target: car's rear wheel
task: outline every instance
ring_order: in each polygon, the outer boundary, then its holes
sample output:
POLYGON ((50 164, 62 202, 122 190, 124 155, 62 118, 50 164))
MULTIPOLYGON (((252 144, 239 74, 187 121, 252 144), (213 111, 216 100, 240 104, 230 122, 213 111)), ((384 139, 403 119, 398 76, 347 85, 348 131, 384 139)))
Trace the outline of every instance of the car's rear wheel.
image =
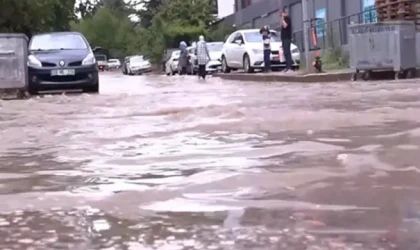
POLYGON ((254 68, 252 67, 250 63, 250 59, 248 55, 246 53, 243 59, 244 71, 247 73, 252 73, 254 72, 254 68))
POLYGON ((225 73, 230 73, 231 71, 231 70, 228 65, 225 56, 223 56, 222 59, 222 72, 225 73))

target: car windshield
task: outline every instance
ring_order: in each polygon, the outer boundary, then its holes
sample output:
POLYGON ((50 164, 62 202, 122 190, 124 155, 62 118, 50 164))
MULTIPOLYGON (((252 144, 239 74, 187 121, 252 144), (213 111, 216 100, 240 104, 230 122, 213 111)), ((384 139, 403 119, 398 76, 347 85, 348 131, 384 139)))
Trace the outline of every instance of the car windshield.
POLYGON ((208 45, 207 43, 208 50, 211 52, 217 52, 222 51, 223 45, 223 43, 209 43, 208 45))
POLYGON ((145 58, 142 56, 136 56, 138 57, 134 57, 130 59, 130 63, 140 63, 145 61, 145 58))
MULTIPOLYGON (((262 37, 262 35, 257 31, 254 31, 250 32, 245 32, 245 38, 246 42, 251 43, 259 43, 263 42, 262 37)), ((270 32, 271 38, 271 42, 280 42, 281 40, 279 36, 276 32, 270 32)))
POLYGON ((29 49, 32 51, 59 50, 87 50, 88 46, 82 36, 78 34, 74 34, 52 33, 53 34, 48 34, 36 35, 32 38, 29 49))
POLYGON ((118 60, 116 59, 110 59, 109 62, 114 63, 118 63, 118 60))
POLYGON ((104 55, 95 55, 96 60, 99 61, 107 61, 106 56, 104 55))

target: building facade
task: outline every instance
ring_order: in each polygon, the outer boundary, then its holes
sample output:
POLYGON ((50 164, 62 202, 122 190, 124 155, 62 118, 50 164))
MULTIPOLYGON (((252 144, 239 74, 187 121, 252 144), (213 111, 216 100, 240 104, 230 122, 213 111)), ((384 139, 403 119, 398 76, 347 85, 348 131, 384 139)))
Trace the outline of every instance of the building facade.
POLYGON ((235 11, 236 4, 235 1, 237 0, 215 0, 217 4, 217 6, 216 6, 218 11, 217 16, 220 19, 233 14, 235 11))
MULTIPOLYGON (((318 18, 315 24, 318 29, 317 36, 321 47, 327 46, 327 40, 332 36, 341 45, 346 44, 347 40, 347 25, 351 23, 370 22, 376 21, 376 15, 374 9, 374 0, 307 0, 308 11, 309 19, 318 18)), ((294 41, 302 51, 303 47, 303 27, 302 0, 235 0, 235 13, 223 19, 224 25, 234 25, 239 28, 259 28, 265 25, 269 25, 271 29, 280 30, 280 23, 279 10, 284 9, 289 13, 292 21, 292 28, 294 35, 294 41)))

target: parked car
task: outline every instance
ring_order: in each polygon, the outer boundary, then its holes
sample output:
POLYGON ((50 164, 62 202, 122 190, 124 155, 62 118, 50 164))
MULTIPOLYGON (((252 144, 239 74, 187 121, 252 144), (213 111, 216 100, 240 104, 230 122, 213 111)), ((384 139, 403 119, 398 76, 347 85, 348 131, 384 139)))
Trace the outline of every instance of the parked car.
POLYGON ((100 71, 110 70, 109 69, 109 67, 106 55, 100 54, 96 54, 98 55, 95 55, 96 60, 100 71))
POLYGON ((138 55, 140 56, 134 56, 130 57, 127 66, 127 71, 129 75, 133 75, 146 73, 151 71, 151 64, 149 60, 147 60, 144 56, 138 55))
MULTIPOLYGON (((233 69, 244 69, 245 72, 252 73, 256 69, 263 69, 264 65, 263 44, 262 37, 258 29, 248 29, 246 30, 239 30, 230 35, 223 46, 222 55, 222 72, 229 73, 233 69)), ((285 60, 283 54, 282 43, 279 34, 275 31, 271 29, 271 63, 274 70, 285 66, 285 60)), ((292 43, 291 48, 293 63, 293 67, 299 67, 300 61, 300 52, 296 45, 292 43)))
MULTIPOLYGON (((223 46, 224 42, 209 42, 211 43, 207 43, 207 45, 209 52, 210 56, 210 60, 207 64, 206 66, 206 70, 209 74, 210 73, 221 71, 221 65, 222 67, 221 60, 223 46)), ((198 71, 198 64, 197 57, 195 53, 195 47, 190 47, 189 52, 191 57, 190 61, 193 66, 192 67, 193 72, 195 75, 198 71)))
POLYGON ((165 71, 167 75, 174 75, 179 72, 178 66, 180 54, 180 50, 174 50, 168 60, 166 62, 165 71))
POLYGON ((109 69, 119 69, 121 66, 121 62, 117 59, 112 59, 108 60, 108 65, 109 69))
POLYGON ((87 40, 81 33, 75 32, 59 32, 55 33, 49 33, 34 35, 31 39, 29 45, 28 67, 29 81, 28 88, 30 93, 34 94, 44 91, 64 91, 74 89, 86 92, 99 92, 99 87, 98 68, 94 53, 89 44, 87 40))

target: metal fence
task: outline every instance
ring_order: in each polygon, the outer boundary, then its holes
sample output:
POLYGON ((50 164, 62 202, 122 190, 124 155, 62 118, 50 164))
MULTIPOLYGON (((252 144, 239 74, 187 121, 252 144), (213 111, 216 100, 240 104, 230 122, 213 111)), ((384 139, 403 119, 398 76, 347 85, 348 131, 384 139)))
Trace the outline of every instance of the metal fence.
MULTIPOLYGON (((318 48, 323 49, 328 49, 337 48, 344 45, 348 45, 348 25, 352 24, 361 23, 372 23, 377 22, 376 10, 373 8, 363 12, 347 16, 328 22, 323 23, 319 21, 315 24, 316 30, 316 35, 318 39, 318 48)), ((298 46, 301 51, 304 51, 304 42, 303 29, 293 33, 293 39, 294 43, 298 46)), ((316 49, 312 40, 312 28, 309 28, 308 32, 309 44, 309 50, 312 51, 316 49)))

